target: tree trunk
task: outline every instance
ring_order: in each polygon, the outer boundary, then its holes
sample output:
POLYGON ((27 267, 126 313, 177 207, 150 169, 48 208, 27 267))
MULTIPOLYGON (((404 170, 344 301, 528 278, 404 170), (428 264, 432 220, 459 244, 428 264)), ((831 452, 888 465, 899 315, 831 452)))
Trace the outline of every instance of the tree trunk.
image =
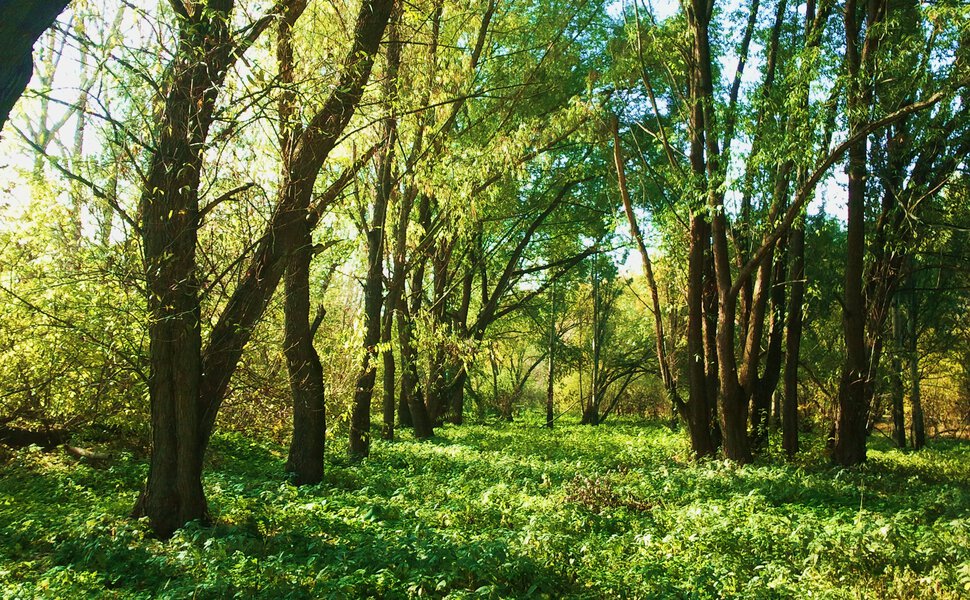
MULTIPOLYGON (((383 271, 387 213, 394 187, 394 166, 397 137, 397 119, 395 106, 397 98, 397 80, 401 59, 401 45, 398 38, 398 29, 403 9, 398 3, 393 11, 388 28, 388 39, 386 53, 386 71, 383 83, 383 99, 385 115, 382 127, 383 146, 377 155, 376 166, 378 178, 372 210, 372 221, 366 236, 368 260, 368 267, 364 289, 364 310, 365 326, 363 363, 356 383, 349 438, 349 453, 352 458, 358 459, 369 455, 370 439, 371 407, 376 376, 376 362, 378 347, 383 335, 389 338, 389 332, 382 332, 382 315, 384 275, 383 271)), ((393 436, 393 400, 383 404, 384 418, 384 434, 393 436), (388 403, 390 407, 390 429, 388 429, 388 403)), ((390 384, 393 391, 393 369, 390 384)))
POLYGON ((29 82, 33 71, 32 53, 33 45, 54 22, 67 5, 69 0, 17 0, 12 2, 4 2, 0 11, 0 35, 4 41, 0 54, 0 131, 3 128, 16 101, 21 97, 29 82))
MULTIPOLYGON (((863 284, 865 251, 865 205, 867 166, 867 142, 864 138, 848 149, 848 206, 843 325, 846 353, 838 394, 838 409, 833 460, 843 466, 854 466, 866 459, 866 427, 868 419, 867 390, 870 374, 865 332, 866 314, 863 284)), ((861 71, 871 63, 868 59, 869 34, 861 54, 858 45, 858 38, 861 31, 855 0, 848 0, 844 12, 846 36, 846 59, 851 88, 848 97, 848 109, 850 116, 850 137, 856 134, 863 126, 871 96, 870 83, 861 80, 861 71)), ((875 17, 870 9, 866 20, 870 31, 875 17)))
POLYGON ((451 259, 453 246, 450 240, 440 240, 432 258, 433 276, 433 299, 430 309, 432 322, 432 335, 436 345, 430 356, 428 396, 428 406, 429 414, 435 426, 441 425, 450 408, 450 382, 449 363, 446 350, 446 341, 443 339, 447 325, 445 320, 446 310, 449 300, 449 266, 451 259))
MULTIPOLYGON (((383 343, 390 347, 395 319, 400 325, 402 317, 401 312, 407 310, 406 301, 403 296, 406 277, 406 236, 413 199, 409 194, 405 194, 399 206, 398 222, 395 229, 395 237, 392 274, 385 301, 385 311, 382 338, 383 343)), ((383 408, 384 422, 383 429, 385 439, 393 439, 394 431, 395 379, 396 368, 393 353, 389 350, 384 353, 384 387, 383 408)), ((412 427, 412 421, 408 405, 409 385, 414 385, 405 380, 409 376, 406 368, 402 368, 400 394, 398 398, 398 422, 401 427, 412 427)), ((398 341, 401 365, 405 365, 405 348, 399 337, 398 341)))
POLYGON ((706 154, 705 175, 706 193, 709 207, 712 212, 711 222, 712 242, 718 304, 716 342, 720 396, 720 416, 724 455, 739 464, 750 462, 751 456, 747 434, 747 396, 739 381, 735 342, 737 297, 732 290, 726 216, 723 210, 723 194, 717 182, 723 179, 719 162, 720 154, 714 125, 713 82, 709 35, 710 4, 708 0, 694 0, 690 18, 694 38, 693 57, 695 66, 692 78, 692 101, 700 115, 694 122, 700 125, 706 154))
POLYGON ((904 346, 904 325, 902 321, 902 313, 897 300, 893 305, 892 323, 893 329, 893 350, 889 377, 890 383, 892 402, 893 434, 893 440, 898 448, 906 449, 905 396, 902 375, 902 354, 904 346))
POLYGON ((554 426, 554 394, 555 370, 556 320, 557 322, 556 309, 556 288, 554 284, 553 288, 551 300, 552 305, 549 335, 549 348, 548 352, 549 358, 546 403, 546 426, 551 430, 554 426))
MULTIPOLYGON (((786 322, 784 385, 784 393, 782 413, 782 447, 789 459, 793 459, 799 448, 798 421, 798 371, 803 325, 803 315, 804 295, 806 287, 805 276, 805 211, 802 209, 789 234, 789 251, 791 259, 789 274, 789 284, 791 288, 791 295, 786 322)), ((821 43, 821 35, 828 13, 831 9, 829 5, 823 6, 821 14, 817 14, 815 0, 806 1, 804 27, 806 48, 815 48, 821 43)), ((810 90, 810 82, 804 82, 798 89, 799 98, 802 108, 808 109, 810 90)), ((799 169, 797 178, 799 190, 803 189, 807 174, 803 169, 799 169)))
POLYGON ((285 319, 284 340, 284 350, 293 404, 293 432, 285 470, 294 475, 294 482, 298 485, 311 485, 319 483, 323 477, 326 430, 325 392, 322 367, 317 353, 313 345, 313 333, 310 323, 310 302, 309 273, 313 252, 310 226, 305 224, 302 231, 300 244, 289 257, 284 279, 284 315, 285 319))
MULTIPOLYGON (((363 364, 356 383, 349 438, 349 455, 355 459, 366 457, 369 453, 370 439, 371 407, 374 385, 376 381, 376 362, 381 335, 383 292, 383 259, 384 235, 389 189, 385 192, 379 191, 374 203, 371 226, 367 233, 368 268, 364 290, 364 317, 365 323, 363 364)), ((379 167, 382 171, 391 167, 386 163, 381 163, 379 167)), ((393 145, 393 135, 386 142, 393 145)))
POLYGON ((686 408, 678 392, 671 365, 666 352, 666 341, 663 324, 663 314, 657 285, 648 251, 645 245, 631 201, 625 173, 625 169, 620 142, 618 120, 613 116, 612 125, 614 152, 614 164, 617 172, 618 182, 625 213, 629 224, 631 233, 641 257, 644 273, 650 292, 654 318, 655 340, 655 348, 663 386, 675 420, 679 413, 684 415, 686 408))
MULTIPOLYGON (((772 400, 780 379, 783 360, 785 309, 785 288, 783 284, 786 267, 786 253, 780 245, 776 252, 776 259, 774 265, 773 284, 769 293, 771 323, 768 336, 768 345, 764 360, 764 371, 753 387, 752 406, 757 415, 752 414, 752 446, 757 449, 764 448, 768 441, 769 429, 773 427, 770 422, 772 400)), ((776 417, 779 411, 775 410, 776 417)))
MULTIPOLYGON (((382 355, 383 366, 382 377, 382 439, 389 440, 394 440, 395 410, 395 387, 396 365, 393 351, 390 344, 391 340, 391 329, 393 325, 393 316, 387 316, 388 314, 392 315, 393 311, 387 308, 382 328, 382 344, 383 348, 382 355)), ((394 305, 388 301, 387 303, 389 307, 394 305)))
POLYGON ((792 257, 789 278, 791 289, 791 297, 787 316, 784 382, 784 394, 782 414, 782 446, 789 459, 797 453, 799 444, 798 433, 798 368, 803 322, 803 306, 805 286, 804 255, 804 216, 791 231, 789 251, 792 257))
MULTIPOLYGON (((463 424, 465 386, 467 379, 467 370, 464 360, 460 357, 454 361, 456 370, 449 387, 449 422, 455 425, 463 424)), ((473 258, 467 265, 462 281, 462 291, 461 302, 455 315, 454 328, 463 340, 467 339, 469 335, 468 326, 468 320, 474 277, 474 268, 475 262, 473 258)))
POLYGON ((467 372, 463 363, 458 364, 458 370, 450 382, 448 391, 450 408, 448 415, 448 420, 451 424, 459 425, 463 424, 464 401, 464 391, 467 378, 467 372))
MULTIPOLYGON (((284 277, 284 350, 293 408, 293 431, 285 469, 293 475, 294 484, 301 485, 319 483, 323 476, 326 429, 325 394, 322 367, 313 344, 314 327, 310 324, 310 297, 309 272, 312 259, 312 225, 305 222, 295 233, 295 246, 286 263, 284 277)), ((305 1, 288 6, 279 22, 277 46, 277 58, 280 81, 284 89, 279 101, 280 121, 280 145, 283 158, 283 178, 291 169, 295 141, 299 135, 294 74, 295 68, 293 50, 292 29, 306 7, 305 1)))
POLYGON ((690 227, 690 242, 688 272, 688 370, 689 388, 688 411, 689 418, 688 423, 692 450, 697 457, 713 456, 716 450, 711 434, 712 413, 708 399, 705 342, 704 278, 705 270, 705 249, 709 242, 706 225, 702 213, 696 213, 691 216, 690 227))
MULTIPOLYGON (((421 390, 418 369, 418 354, 414 339, 414 317, 420 309, 423 302, 423 289, 426 264, 426 257, 416 257, 411 280, 410 299, 402 298, 402 309, 398 314, 398 334, 401 351, 402 372, 401 379, 401 398, 406 404, 416 439, 425 439, 433 437, 433 424, 421 390)), ((419 205, 419 220, 427 232, 430 228, 430 197, 422 195, 419 205)))
MULTIPOLYGON (((413 339, 413 327, 412 318, 409 310, 401 310, 398 314, 398 335, 401 353, 401 401, 406 403, 406 413, 410 418, 416 439, 426 439, 433 436, 433 426, 418 385, 417 354, 413 339)), ((405 411, 400 411, 403 426, 404 426, 405 411)))
POLYGON ((910 375, 911 429, 912 447, 916 450, 922 449, 926 442, 924 417, 921 400, 918 336, 918 318, 916 310, 916 291, 913 289, 910 303, 909 320, 909 359, 910 375))
POLYGON ((199 221, 198 190, 204 151, 217 97, 230 66, 273 20, 267 17, 254 24, 246 37, 235 43, 229 27, 232 1, 197 7, 195 17, 180 17, 179 47, 167 73, 167 93, 140 207, 146 272, 152 321, 149 333, 152 376, 149 385, 152 415, 153 445, 147 485, 133 512, 146 515, 157 536, 167 537, 187 521, 208 518, 201 482, 202 456, 241 353, 283 273, 301 224, 308 221, 307 209, 317 173, 357 107, 389 15, 392 0, 366 0, 358 16, 353 45, 344 64, 346 68, 336 89, 295 145, 292 168, 282 184, 279 206, 256 250, 249 269, 213 329, 205 353, 201 351, 199 300, 195 275, 195 250, 199 221))
POLYGON ((190 520, 209 521, 208 509, 201 482, 203 454, 208 437, 202 418, 204 408, 200 402, 202 351, 200 322, 201 311, 196 273, 197 231, 200 223, 198 194, 203 147, 212 123, 215 100, 231 61, 228 53, 230 36, 226 14, 215 14, 196 23, 181 25, 175 61, 170 66, 170 83, 145 186, 140 203, 142 235, 151 320, 149 328, 150 398, 152 433, 152 449, 147 484, 133 511, 136 516, 147 516, 154 533, 164 539, 190 520), (196 59, 199 53, 210 58, 211 65, 196 59))

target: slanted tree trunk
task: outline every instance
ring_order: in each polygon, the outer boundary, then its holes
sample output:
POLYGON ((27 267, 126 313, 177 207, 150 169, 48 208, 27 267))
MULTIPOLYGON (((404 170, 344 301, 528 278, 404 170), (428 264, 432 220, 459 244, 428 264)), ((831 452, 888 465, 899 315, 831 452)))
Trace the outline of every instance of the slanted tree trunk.
POLYGON ((258 243, 243 277, 214 327, 203 357, 202 399, 205 406, 204 426, 211 432, 219 408, 226 394, 233 373, 245 346, 283 275, 291 250, 297 247, 304 222, 314 226, 323 210, 333 202, 359 169, 370 159, 372 153, 367 154, 355 163, 311 205, 314 186, 319 172, 354 113, 373 64, 373 59, 388 19, 393 0, 365 0, 357 17, 354 40, 345 59, 341 77, 331 95, 294 142, 290 165, 280 185, 277 206, 258 243))
POLYGON ((663 323, 663 314, 659 293, 650 258, 632 206, 625 173, 625 168, 620 141, 618 120, 613 116, 612 121, 614 167, 617 172, 621 198, 630 228, 631 236, 635 242, 641 258, 644 273, 650 292, 654 319, 655 341, 655 349, 661 376, 661 380, 674 418, 686 414, 686 407, 678 392, 677 385, 666 349, 667 345, 663 323))
POLYGON ((9 0, 0 4, 0 39, 4 40, 0 50, 0 131, 5 124, 14 105, 24 92, 31 78, 33 67, 32 55, 33 45, 54 22, 67 5, 69 0, 9 0))

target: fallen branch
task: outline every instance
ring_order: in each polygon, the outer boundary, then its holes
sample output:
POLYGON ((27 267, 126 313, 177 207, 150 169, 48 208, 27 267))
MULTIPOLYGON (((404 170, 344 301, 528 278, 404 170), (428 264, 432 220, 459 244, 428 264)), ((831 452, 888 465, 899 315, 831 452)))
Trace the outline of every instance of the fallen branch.
POLYGON ((80 459, 87 459, 93 461, 106 461, 109 457, 107 454, 95 452, 90 450, 69 445, 70 444, 64 444, 63 449, 70 455, 80 459))

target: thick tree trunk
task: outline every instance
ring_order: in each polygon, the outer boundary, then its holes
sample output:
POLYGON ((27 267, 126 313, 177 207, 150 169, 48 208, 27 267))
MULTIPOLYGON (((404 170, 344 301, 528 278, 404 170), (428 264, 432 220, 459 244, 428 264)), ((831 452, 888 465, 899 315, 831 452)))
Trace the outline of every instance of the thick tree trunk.
MULTIPOLYGON (((411 280, 410 299, 402 298, 402 307, 398 314, 398 334, 401 351, 402 372, 401 379, 401 400, 406 403, 416 439, 426 439, 433 436, 433 424, 421 390, 418 368, 418 353, 414 338, 414 317, 423 305, 423 289, 427 257, 416 257, 411 280)), ((430 229, 430 197, 422 195, 418 206, 419 220, 426 232, 430 229)))
POLYGON ((294 475, 294 482, 299 485, 320 483, 323 475, 326 428, 325 392, 322 367, 317 353, 313 345, 313 333, 310 322, 310 305, 309 272, 313 253, 310 227, 307 223, 301 233, 300 244, 291 255, 287 265, 284 281, 285 296, 284 301, 285 326, 284 331, 284 350, 293 404, 293 432, 285 469, 294 475))
MULTIPOLYGON (((866 460, 866 428, 869 412, 867 388, 870 384, 869 358, 866 346, 866 303, 863 284, 865 251, 865 204, 867 168, 867 141, 863 139, 848 149, 848 206, 843 325, 846 353, 838 394, 838 409, 833 460, 844 467, 856 465, 866 460)), ((846 60, 851 87, 848 97, 848 108, 850 115, 850 136, 854 135, 863 127, 871 97, 869 83, 861 80, 863 68, 868 73, 868 55, 871 36, 867 35, 863 51, 859 51, 859 35, 861 31, 856 0, 848 0, 844 13, 846 36, 846 60)), ((871 32, 875 8, 871 6, 867 12, 867 33, 871 32)))
POLYGON ((147 516, 155 534, 165 539, 185 523, 195 520, 208 521, 208 511, 201 481, 203 455, 209 432, 205 429, 200 394, 202 372, 201 311, 196 273, 196 250, 199 222, 199 187, 203 147, 211 125, 218 90, 231 63, 227 15, 213 14, 209 20, 181 24, 175 62, 170 66, 169 87, 140 206, 145 266, 151 321, 149 329, 150 397, 152 433, 152 449, 147 484, 133 511, 136 516, 147 516), (208 57, 209 63, 197 59, 198 54, 208 57))
POLYGON ((448 422, 455 425, 459 425, 463 424, 464 403, 464 392, 467 379, 467 372, 463 363, 459 363, 457 372, 449 383, 448 391, 450 408, 448 415, 448 422))
POLYGON ((692 450, 697 457, 714 456, 716 449, 711 433, 712 412, 709 402, 704 331, 705 312, 704 307, 705 250, 709 242, 708 230, 702 214, 696 212, 690 220, 690 242, 688 272, 688 375, 689 382, 688 421, 692 450))
POLYGON ((399 409, 401 426, 408 426, 404 418, 410 418, 410 424, 414 429, 415 437, 419 439, 430 438, 433 434, 432 424, 419 388, 418 357, 413 338, 414 333, 411 312, 402 301, 402 309, 398 313, 398 338, 400 347, 401 367, 401 380, 400 401, 403 405, 399 409))
MULTIPOLYGON (((399 328, 402 318, 402 312, 407 310, 404 289, 406 278, 406 245, 407 227, 410 221, 410 214, 413 203, 413 196, 405 193, 399 206, 398 222, 395 228, 392 275, 388 286, 382 335, 382 342, 389 347, 392 340, 392 335, 396 317, 399 328)), ((383 430, 385 439, 393 439, 395 411, 395 375, 397 370, 392 351, 385 351, 385 356, 383 412, 384 416, 383 430)), ((397 411, 400 427, 413 426, 408 405, 409 385, 414 386, 406 378, 410 376, 405 366, 405 348, 399 337, 398 344, 402 369, 400 394, 397 399, 398 404, 397 411)))
MULTIPOLYGON (((256 324, 263 314, 284 272, 289 252, 295 247, 301 224, 310 220, 314 225, 322 207, 320 201, 310 210, 314 186, 320 170, 354 113, 370 74, 374 56, 386 26, 393 0, 366 0, 357 17, 354 42, 344 62, 343 74, 334 91, 319 112, 314 115, 295 143, 289 171, 281 184, 278 205, 257 246, 244 276, 213 329, 204 354, 203 376, 201 396, 206 407, 203 427, 211 433, 219 407, 227 392, 232 375, 256 324)), ((332 202, 353 173, 362 166, 359 160, 322 198, 324 204, 332 202)))
POLYGON ((390 11, 392 0, 366 0, 358 17, 354 40, 340 84, 294 146, 292 167, 282 186, 280 204, 246 274, 214 328, 204 355, 201 350, 199 298, 195 276, 195 248, 199 222, 198 189, 204 150, 217 96, 230 66, 273 19, 265 18, 253 26, 247 38, 235 44, 229 26, 232 1, 196 7, 196 16, 180 18, 179 50, 168 70, 168 91, 140 207, 146 271, 152 320, 150 331, 150 358, 152 374, 149 386, 153 432, 152 456, 146 488, 135 508, 135 514, 146 514, 155 533, 166 538, 185 522, 208 517, 201 481, 202 456, 214 426, 217 413, 243 349, 282 275, 289 251, 296 247, 297 225, 307 223, 307 209, 316 175, 357 106, 390 11))
POLYGON ((704 353, 705 358, 707 402, 710 421, 709 426, 715 450, 721 448, 723 440, 723 434, 720 421, 719 410, 719 395, 720 389, 719 366, 717 343, 718 296, 713 256, 710 250, 710 243, 711 233, 710 224, 705 221, 705 236, 708 241, 708 249, 705 255, 705 264, 703 301, 704 353))
MULTIPOLYGON (((790 257, 789 284, 791 288, 791 295, 786 323, 784 386, 784 394, 782 412, 782 447, 789 459, 793 459, 799 448, 798 421, 798 373, 803 324, 803 308, 806 285, 805 278, 805 213, 803 209, 800 215, 793 225, 789 235, 789 249, 790 257)), ((804 27, 806 48, 817 47, 821 41, 821 35, 830 7, 827 3, 822 9, 821 14, 817 14, 815 0, 806 1, 804 27)), ((802 107, 808 110, 810 83, 805 81, 798 90, 802 107)), ((797 178, 799 190, 803 189, 806 177, 805 171, 800 169, 797 178)))
MULTIPOLYGON (((304 222, 303 226, 295 228, 295 246, 285 266, 284 281, 284 350, 293 409, 293 431, 285 468, 297 485, 319 483, 323 476, 326 429, 325 394, 322 367, 313 344, 314 327, 310 324, 310 266, 313 255, 312 246, 312 225, 304 222)), ((294 74, 295 69, 292 34, 293 27, 306 8, 306 1, 290 4, 279 21, 277 48, 277 59, 280 80, 284 88, 279 101, 280 121, 280 145, 283 158, 283 178, 290 172, 295 142, 299 135, 294 74)))
POLYGON ((865 147, 864 143, 850 151, 847 251, 845 275, 845 299, 843 313, 843 325, 846 348, 846 356, 839 388, 835 446, 833 450, 833 459, 844 467, 862 463, 866 457, 866 426, 868 418, 868 407, 866 403, 866 388, 868 384, 868 365, 865 341, 865 318, 862 285, 865 245, 864 233, 865 147))
POLYGON ((751 443, 754 448, 760 449, 767 445, 769 430, 772 426, 770 422, 772 401, 780 379, 783 360, 785 309, 785 288, 783 284, 786 268, 786 254, 780 246, 776 251, 777 256, 774 265, 773 283, 769 292, 771 325, 769 330, 767 351, 765 355, 763 372, 752 388, 752 420, 751 443))
POLYGON ((364 314, 365 324, 363 364, 356 383, 355 394, 350 427, 349 452, 352 458, 361 459, 369 454, 371 411, 371 405, 374 385, 376 381, 376 366, 377 350, 381 337, 381 330, 383 294, 383 261, 384 227, 387 209, 387 196, 379 193, 373 208, 373 218, 370 229, 367 233, 368 261, 368 269, 364 291, 364 314))
POLYGON ((435 426, 441 425, 450 408, 450 399, 449 394, 451 374, 449 373, 446 349, 442 334, 446 327, 445 316, 450 294, 448 293, 449 283, 449 266, 452 254, 452 243, 448 240, 442 240, 438 245, 432 258, 433 274, 433 287, 432 304, 430 308, 432 323, 432 335, 436 341, 434 351, 430 353, 428 396, 428 406, 429 414, 435 426))
MULTIPOLYGON (((448 420, 455 425, 463 424, 465 385, 467 381, 467 370, 464 360, 460 357, 454 360, 455 373, 449 385, 449 398, 450 410, 448 420)), ((454 329, 463 339, 467 339, 469 334, 468 327, 468 320, 474 277, 474 259, 467 265, 462 281, 462 291, 461 302, 455 315, 454 324, 454 329)))
POLYGON ((767 428, 770 409, 770 396, 765 396, 760 388, 760 380, 758 373, 762 350, 762 341, 770 291, 773 285, 771 274, 774 255, 773 249, 768 254, 758 269, 752 295, 749 315, 747 319, 748 329, 745 338, 740 377, 740 383, 744 388, 744 392, 750 399, 751 445, 756 448, 767 439, 767 428))

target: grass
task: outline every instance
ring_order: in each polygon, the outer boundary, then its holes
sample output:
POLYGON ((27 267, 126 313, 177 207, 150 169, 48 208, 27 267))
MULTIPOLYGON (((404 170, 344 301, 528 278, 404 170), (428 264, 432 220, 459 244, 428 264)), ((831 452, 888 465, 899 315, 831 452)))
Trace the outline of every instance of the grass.
POLYGON ((345 461, 343 439, 332 442, 326 479, 321 485, 297 489, 283 482, 284 447, 231 434, 215 436, 205 483, 216 525, 207 529, 190 525, 165 544, 150 538, 145 522, 126 518, 146 471, 145 460, 123 452, 101 466, 33 448, 9 454, 0 469, 0 592, 4 597, 321 598, 475 597, 686 598, 970 598, 970 444, 940 443, 921 453, 902 453, 874 439, 868 464, 854 471, 831 468, 819 453, 807 453, 794 465, 769 456, 761 463, 741 468, 722 462, 690 463, 683 434, 657 425, 627 422, 599 427, 562 426, 551 432, 528 422, 447 427, 430 443, 374 441, 370 458, 354 466, 345 461))

